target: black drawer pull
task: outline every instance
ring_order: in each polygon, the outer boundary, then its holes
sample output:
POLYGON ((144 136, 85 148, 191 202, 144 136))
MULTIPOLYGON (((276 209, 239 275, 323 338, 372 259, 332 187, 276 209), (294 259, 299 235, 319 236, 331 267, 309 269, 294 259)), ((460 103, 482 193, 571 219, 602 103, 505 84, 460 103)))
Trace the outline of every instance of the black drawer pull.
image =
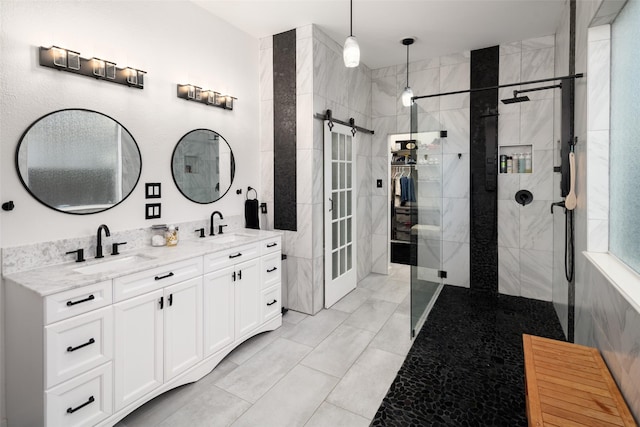
POLYGON ((273 272, 277 270, 277 267, 273 267, 273 268, 267 270, 266 272, 269 273, 273 272))
POLYGON ((88 342, 85 343, 75 347, 70 347, 72 346, 67 347, 67 352, 72 352, 87 346, 92 344, 95 343, 95 339, 91 338, 88 342))
POLYGON ((272 302, 268 303, 267 302, 267 306, 270 306, 278 302, 277 301, 275 298, 272 302))
POLYGON ((95 298, 93 294, 91 294, 86 298, 81 300, 75 301, 67 301, 66 305, 68 306, 72 306, 78 304, 89 301, 94 300, 95 298))
POLYGON ((155 276, 155 280, 157 281, 160 280, 174 276, 174 273, 172 272, 169 273, 163 276, 155 276))
POLYGON ((243 254, 239 252, 239 253, 233 255, 229 255, 230 260, 231 259, 236 258, 242 255, 243 254))
POLYGON ((276 246, 277 246, 277 243, 269 243, 271 244, 267 244, 266 247, 269 248, 276 246))
POLYGON ((87 402, 86 402, 75 408, 71 408, 71 407, 66 410, 67 413, 71 414, 94 402, 95 400, 93 396, 90 396, 87 402))

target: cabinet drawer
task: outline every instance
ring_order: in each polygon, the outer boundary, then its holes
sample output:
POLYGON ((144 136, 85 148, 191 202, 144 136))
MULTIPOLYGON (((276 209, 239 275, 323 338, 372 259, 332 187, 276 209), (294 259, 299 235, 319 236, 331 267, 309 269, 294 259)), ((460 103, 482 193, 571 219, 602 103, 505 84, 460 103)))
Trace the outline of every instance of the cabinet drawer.
POLYGON ((265 289, 274 285, 281 283, 281 253, 279 250, 278 252, 262 257, 261 262, 261 279, 262 289, 265 289))
POLYGON ((112 285, 111 281, 105 281, 96 284, 73 289, 52 295, 46 297, 44 305, 45 315, 45 324, 49 324, 99 308, 112 304, 112 285))
POLYGON ((202 257, 195 258, 170 264, 125 276, 114 279, 114 300, 117 302, 177 283, 201 275, 203 270, 203 264, 202 257))
POLYGON ((91 426, 96 424, 112 414, 112 364, 108 363, 79 376, 45 392, 45 402, 46 422, 45 427, 56 427, 91 426))
POLYGON ((260 249, 258 243, 246 245, 210 254, 204 255, 204 272, 207 273, 228 267, 248 260, 257 257, 260 253, 260 249))
POLYGON ((107 307, 50 325, 45 328, 45 360, 46 365, 45 378, 45 388, 49 388, 111 360, 113 353, 113 313, 111 307, 107 307))
POLYGON ((281 287, 279 283, 277 285, 262 291, 262 298, 261 317, 263 322, 269 320, 274 317, 281 313, 281 287))
POLYGON ((272 253, 277 251, 281 251, 281 238, 282 237, 278 236, 273 238, 265 240, 260 242, 261 250, 261 255, 272 253))

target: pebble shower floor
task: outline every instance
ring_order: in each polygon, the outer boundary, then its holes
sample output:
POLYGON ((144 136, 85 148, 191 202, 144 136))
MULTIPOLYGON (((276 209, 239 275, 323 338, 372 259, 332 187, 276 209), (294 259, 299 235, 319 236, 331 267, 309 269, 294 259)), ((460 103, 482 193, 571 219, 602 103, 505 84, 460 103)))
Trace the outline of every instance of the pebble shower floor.
POLYGON ((524 384, 524 364, 521 334, 526 333, 561 340, 565 339, 552 303, 503 295, 491 295, 464 288, 445 286, 374 418, 370 426, 457 426, 502 426, 506 427, 527 426, 524 384))

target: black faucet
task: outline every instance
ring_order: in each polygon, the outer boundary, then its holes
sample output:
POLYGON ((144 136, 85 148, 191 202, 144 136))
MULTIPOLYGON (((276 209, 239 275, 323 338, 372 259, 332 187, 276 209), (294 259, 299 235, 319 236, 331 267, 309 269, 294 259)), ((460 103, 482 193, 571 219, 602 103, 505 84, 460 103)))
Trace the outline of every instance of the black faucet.
POLYGON ((223 217, 222 213, 218 211, 214 211, 211 215, 210 220, 210 231, 209 235, 212 236, 214 236, 215 235, 214 230, 214 217, 217 213, 222 221, 223 217))
POLYGON ((103 251, 102 242, 101 231, 104 230, 106 238, 110 236, 110 231, 107 225, 103 224, 98 227, 97 234, 97 238, 96 257, 94 258, 103 258, 103 251))

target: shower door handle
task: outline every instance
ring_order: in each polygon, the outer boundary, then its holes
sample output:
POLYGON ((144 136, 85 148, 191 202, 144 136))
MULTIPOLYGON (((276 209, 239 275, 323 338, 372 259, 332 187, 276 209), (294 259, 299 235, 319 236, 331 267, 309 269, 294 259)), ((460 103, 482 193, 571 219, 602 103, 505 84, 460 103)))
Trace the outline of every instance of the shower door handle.
POLYGON ((331 212, 332 211, 334 207, 333 205, 333 201, 330 197, 328 200, 329 200, 330 204, 329 212, 331 212))

